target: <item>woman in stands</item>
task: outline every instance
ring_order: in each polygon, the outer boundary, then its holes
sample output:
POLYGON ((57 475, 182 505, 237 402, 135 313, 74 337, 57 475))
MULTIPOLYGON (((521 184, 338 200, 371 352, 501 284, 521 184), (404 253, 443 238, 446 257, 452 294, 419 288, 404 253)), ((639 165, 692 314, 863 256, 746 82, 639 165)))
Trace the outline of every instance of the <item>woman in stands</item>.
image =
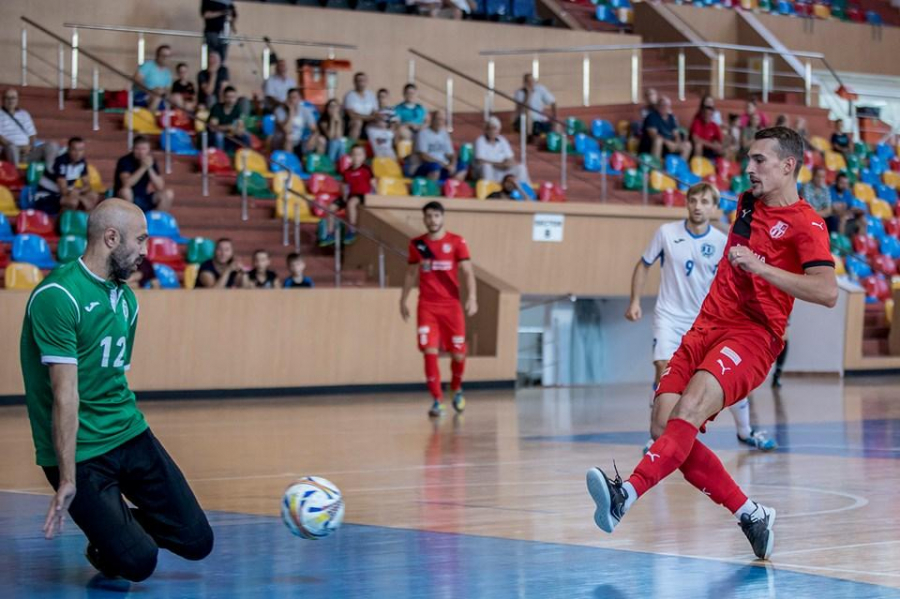
POLYGON ((335 163, 344 151, 342 140, 344 136, 344 120, 340 103, 336 99, 331 99, 326 104, 317 125, 316 138, 313 146, 318 154, 327 154, 335 163))

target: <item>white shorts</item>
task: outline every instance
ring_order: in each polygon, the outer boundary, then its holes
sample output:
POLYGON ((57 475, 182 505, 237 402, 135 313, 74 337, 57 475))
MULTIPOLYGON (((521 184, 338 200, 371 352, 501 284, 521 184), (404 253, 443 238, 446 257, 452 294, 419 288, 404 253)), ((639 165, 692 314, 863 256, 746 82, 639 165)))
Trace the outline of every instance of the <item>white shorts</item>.
POLYGON ((653 355, 653 361, 669 361, 672 357, 680 345, 683 337, 690 329, 690 325, 676 324, 671 321, 657 320, 654 324, 653 355))

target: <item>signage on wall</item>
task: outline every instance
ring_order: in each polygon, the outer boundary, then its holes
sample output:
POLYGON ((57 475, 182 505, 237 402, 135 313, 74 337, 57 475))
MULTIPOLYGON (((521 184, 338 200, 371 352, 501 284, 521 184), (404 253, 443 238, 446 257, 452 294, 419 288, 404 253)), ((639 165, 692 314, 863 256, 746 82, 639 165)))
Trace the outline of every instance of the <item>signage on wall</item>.
POLYGON ((560 214, 543 214, 539 213, 534 215, 533 230, 533 241, 538 242, 563 242, 564 220, 564 215, 560 214))

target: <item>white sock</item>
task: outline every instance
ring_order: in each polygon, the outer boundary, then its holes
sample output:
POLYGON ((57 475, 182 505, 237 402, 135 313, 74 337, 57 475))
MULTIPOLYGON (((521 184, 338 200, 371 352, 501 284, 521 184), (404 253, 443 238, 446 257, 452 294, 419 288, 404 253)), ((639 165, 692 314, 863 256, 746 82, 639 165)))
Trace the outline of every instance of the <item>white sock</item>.
POLYGON ((750 422, 749 399, 746 398, 730 406, 730 410, 735 422, 737 433, 740 438, 745 439, 749 437, 752 433, 750 422))
POLYGON ((627 481, 623 483, 623 490, 625 490, 627 497, 623 508, 626 512, 636 500, 638 496, 633 486, 630 482, 627 481))
POLYGON ((750 515, 753 519, 753 514, 758 508, 757 504, 749 499, 734 513, 734 515, 738 521, 741 521, 741 517, 745 514, 750 515))

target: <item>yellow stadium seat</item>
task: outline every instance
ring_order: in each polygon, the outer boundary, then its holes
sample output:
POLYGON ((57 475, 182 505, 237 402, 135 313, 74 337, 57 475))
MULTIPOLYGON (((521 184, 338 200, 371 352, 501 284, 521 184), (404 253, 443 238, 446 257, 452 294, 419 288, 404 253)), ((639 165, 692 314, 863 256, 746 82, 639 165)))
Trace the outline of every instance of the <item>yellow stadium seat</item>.
POLYGON ((9 217, 17 217, 20 211, 16 204, 15 199, 11 191, 6 186, 0 186, 0 212, 9 217))
POLYGON ((409 192, 406 183, 401 179, 390 177, 383 177, 378 179, 377 188, 378 195, 393 196, 408 196, 409 192))
MULTIPOLYGON (((275 192, 280 198, 283 194, 285 186, 289 173, 286 171, 280 171, 273 174, 272 187, 274 194, 275 192)), ((304 181, 298 176, 291 176, 291 189, 294 193, 303 194, 307 193, 304 181)))
POLYGON ((626 148, 629 153, 633 154, 637 154, 639 150, 640 146, 640 140, 635 137, 630 137, 627 142, 627 146, 626 148))
POLYGON ((815 4, 813 7, 813 13, 815 17, 822 19, 831 19, 831 14, 830 9, 827 5, 815 4))
POLYGON ((891 325, 892 323, 894 308, 894 302, 893 298, 890 298, 885 301, 885 317, 888 324, 891 325))
POLYGON ((825 166, 827 170, 836 171, 846 170, 847 167, 845 159, 843 155, 837 152, 829 151, 825 151, 825 166))
POLYGON ((623 119, 619 120, 616 126, 616 132, 618 136, 623 138, 627 138, 631 129, 631 123, 627 120, 623 119))
POLYGON ((35 265, 19 262, 13 262, 8 264, 5 270, 5 289, 31 290, 41 281, 43 277, 39 269, 35 265))
POLYGON ((882 177, 884 184, 896 189, 900 187, 900 173, 892 171, 886 171, 882 177))
POLYGON ((91 190, 97 193, 103 193, 106 191, 106 187, 103 182, 100 174, 93 164, 88 164, 88 178, 91 190))
POLYGON ((700 177, 706 177, 715 173, 715 168, 713 164, 709 159, 695 155, 690 162, 690 169, 692 173, 700 177))
POLYGON ((267 160, 262 154, 250 149, 240 149, 235 153, 234 162, 234 167, 237 172, 242 172, 244 168, 244 161, 246 156, 246 166, 248 171, 258 173, 267 178, 272 178, 273 174, 269 169, 267 160))
POLYGON ((486 180, 477 180, 476 187, 476 197, 481 200, 485 199, 491 194, 502 190, 501 184, 494 181, 486 180))
POLYGON ((650 175, 650 188, 660 191, 664 191, 678 188, 677 187, 677 182, 672 178, 657 170, 653 170, 650 175))
POLYGON ((750 11, 755 10, 758 6, 756 0, 741 0, 740 4, 742 9, 750 11))
POLYGON ((372 170, 375 177, 378 178, 387 177, 397 179, 403 179, 403 172, 398 162, 392 158, 382 157, 375 157, 372 162, 372 170))
POLYGON ((148 109, 139 107, 135 107, 131 113, 126 113, 126 128, 129 120, 131 121, 134 132, 138 134, 151 135, 158 135, 163 132, 157 125, 155 115, 148 109))
POLYGON ((886 201, 879 199, 875 199, 870 202, 869 206, 871 215, 882 219, 891 219, 893 216, 893 211, 890 205, 886 201))
POLYGON ((832 254, 833 259, 835 263, 835 274, 838 276, 845 275, 846 272, 843 260, 839 255, 832 254))
POLYGON ((196 112, 196 118, 194 122, 195 131, 199 133, 206 129, 206 122, 209 117, 209 111, 206 109, 201 109, 196 112))
POLYGON ((824 137, 818 136, 812 136, 810 139, 810 144, 817 150, 821 152, 828 152, 832 151, 832 147, 830 141, 824 137))
POLYGON ((186 289, 191 289, 195 288, 199 272, 199 264, 187 264, 183 274, 183 287, 186 289))
POLYGON ((865 202, 869 203, 876 199, 876 195, 872 186, 862 182, 858 182, 853 185, 853 194, 856 198, 865 202))
POLYGON ((397 142, 396 150, 398 157, 402 160, 412 154, 413 150, 413 144, 411 140, 401 140, 397 142))
MULTIPOLYGON (((320 219, 310 212, 309 203, 302 198, 291 194, 287 199, 287 211, 288 219, 293 222, 296 217, 295 210, 299 210, 299 216, 301 223, 318 223, 320 219)), ((275 216, 279 219, 283 219, 285 214, 284 208, 285 202, 279 195, 275 205, 275 216)))
POLYGON ((802 166, 798 177, 798 181, 800 184, 804 184, 808 182, 812 179, 812 174, 809 168, 802 166))

